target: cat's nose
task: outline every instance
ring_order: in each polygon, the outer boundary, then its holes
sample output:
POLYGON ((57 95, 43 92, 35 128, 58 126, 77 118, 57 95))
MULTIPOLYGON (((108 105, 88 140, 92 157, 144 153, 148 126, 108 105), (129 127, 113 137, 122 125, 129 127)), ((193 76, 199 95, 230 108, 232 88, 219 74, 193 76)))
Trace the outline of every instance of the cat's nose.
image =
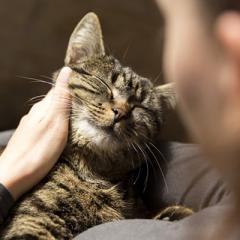
POLYGON ((126 118, 129 112, 129 108, 127 104, 123 104, 125 105, 114 106, 112 109, 112 110, 114 114, 114 121, 117 122, 123 119, 124 118, 126 118))

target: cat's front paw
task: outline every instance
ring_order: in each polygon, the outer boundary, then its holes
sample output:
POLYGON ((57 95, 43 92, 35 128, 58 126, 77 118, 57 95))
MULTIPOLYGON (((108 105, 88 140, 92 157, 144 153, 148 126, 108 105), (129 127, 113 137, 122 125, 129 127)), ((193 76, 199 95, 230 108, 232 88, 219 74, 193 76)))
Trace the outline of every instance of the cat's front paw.
POLYGON ((177 221, 187 217, 193 214, 194 213, 192 209, 182 206, 172 206, 164 209, 158 214, 153 218, 157 220, 173 221, 177 221))

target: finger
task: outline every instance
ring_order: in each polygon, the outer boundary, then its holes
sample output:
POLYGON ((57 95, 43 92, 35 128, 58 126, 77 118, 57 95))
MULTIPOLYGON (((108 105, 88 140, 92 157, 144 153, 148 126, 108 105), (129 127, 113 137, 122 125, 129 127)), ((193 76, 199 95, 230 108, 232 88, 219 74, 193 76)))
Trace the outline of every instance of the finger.
POLYGON ((34 104, 29 113, 29 114, 31 121, 40 121, 44 118, 48 116, 50 118, 57 115, 62 115, 64 119, 68 119, 67 114, 68 116, 69 110, 70 94, 68 90, 68 78, 71 72, 71 68, 65 67, 60 71, 58 78, 57 78, 55 87, 50 90, 47 94, 44 99, 43 99, 39 102, 35 104, 34 104))
POLYGON ((29 112, 29 115, 36 117, 42 118, 43 115, 46 114, 47 110, 49 109, 53 93, 53 89, 51 89, 43 99, 37 103, 33 105, 29 112))
POLYGON ((68 87, 68 80, 71 74, 72 70, 68 67, 64 67, 60 72, 56 81, 56 83, 55 87, 53 91, 53 96, 51 99, 51 109, 50 111, 55 114, 61 114, 65 115, 69 113, 69 105, 71 100, 71 96, 68 87))

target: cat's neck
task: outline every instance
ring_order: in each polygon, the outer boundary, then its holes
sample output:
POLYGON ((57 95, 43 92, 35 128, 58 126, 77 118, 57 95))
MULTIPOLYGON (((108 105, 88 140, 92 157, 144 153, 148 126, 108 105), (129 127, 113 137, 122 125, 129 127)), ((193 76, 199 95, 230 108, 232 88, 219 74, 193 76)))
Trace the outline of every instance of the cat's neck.
MULTIPOLYGON (((133 162, 131 159, 131 154, 127 154, 127 152, 115 153, 115 154, 104 151, 99 150, 98 152, 93 150, 87 145, 82 145, 76 144, 69 142, 64 152, 64 157, 72 166, 78 173, 82 178, 87 179, 91 181, 95 180, 99 181, 100 179, 109 181, 114 182, 118 182, 125 178, 125 176, 129 174, 132 170, 133 172, 134 168, 131 163, 131 165, 126 164, 126 158, 129 158, 129 161, 133 162)), ((136 164, 136 168, 138 167, 136 164)))

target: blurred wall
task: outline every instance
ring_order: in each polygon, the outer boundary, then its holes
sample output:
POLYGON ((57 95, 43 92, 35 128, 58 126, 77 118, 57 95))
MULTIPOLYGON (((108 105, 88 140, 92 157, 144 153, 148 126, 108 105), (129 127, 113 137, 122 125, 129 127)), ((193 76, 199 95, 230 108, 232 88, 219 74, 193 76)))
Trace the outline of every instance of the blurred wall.
POLYGON ((94 11, 99 15, 102 26, 106 49, 126 65, 130 66, 139 73, 152 79, 158 78, 161 82, 161 63, 162 35, 161 31, 162 27, 162 19, 153 1, 145 0, 44 0, 0 0, 0 47, 1 51, 0 58, 0 130, 14 128, 23 114, 25 114, 31 105, 30 98, 39 95, 44 94, 49 88, 48 84, 34 83, 30 80, 21 78, 20 76, 43 79, 42 75, 50 76, 53 71, 62 66, 65 52, 69 37, 75 26, 84 15, 90 11, 94 11))

